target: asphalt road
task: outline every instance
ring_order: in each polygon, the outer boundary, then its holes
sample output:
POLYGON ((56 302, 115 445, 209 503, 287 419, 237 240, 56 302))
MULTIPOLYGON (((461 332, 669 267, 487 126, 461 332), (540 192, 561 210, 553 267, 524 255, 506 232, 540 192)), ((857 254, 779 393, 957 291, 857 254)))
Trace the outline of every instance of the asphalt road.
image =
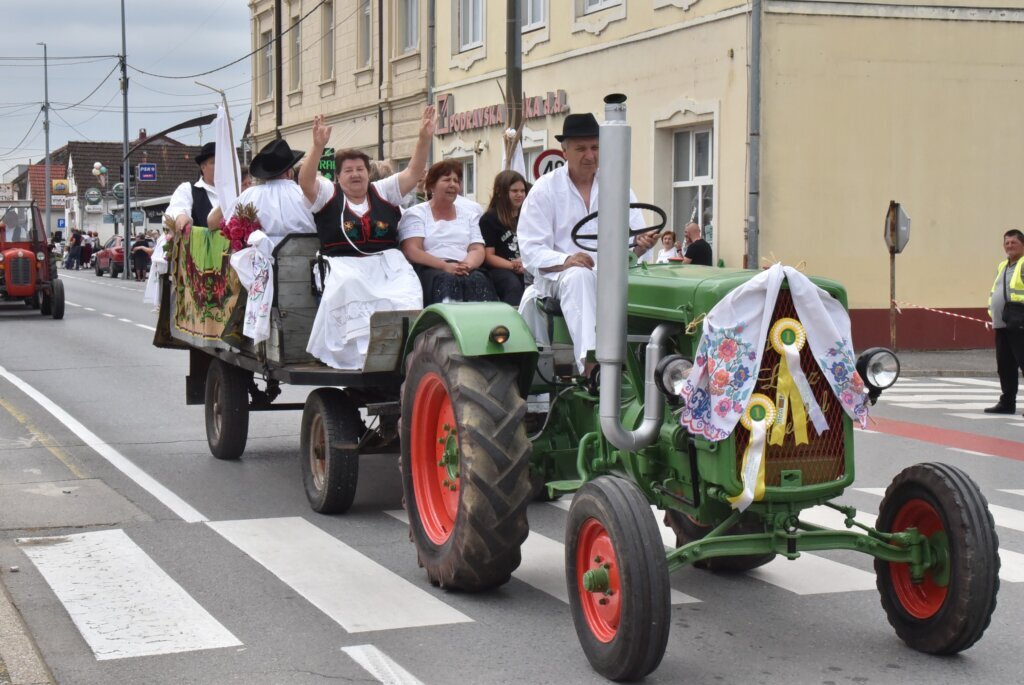
MULTIPOLYGON (((355 506, 344 516, 321 516, 309 510, 297 464, 299 412, 255 414, 245 456, 238 462, 217 462, 207 450, 202 407, 184 405, 187 353, 152 348, 153 311, 142 302, 142 285, 83 272, 64 273, 69 306, 62 322, 22 308, 0 306, 0 577, 57 682, 79 685, 119 683, 604 683, 592 672, 579 646, 566 600, 562 562, 565 503, 532 504, 523 565, 508 584, 491 593, 465 594, 434 589, 419 568, 403 517, 396 455, 364 456, 355 506)), ((962 467, 978 482, 994 509, 1003 556, 1003 581, 993 622, 978 645, 956 657, 936 658, 913 652, 896 637, 879 605, 871 559, 851 553, 820 553, 734 577, 687 568, 671 576, 675 602, 668 652, 649 683, 999 683, 1020 681, 1024 564, 1024 417, 978 418, 977 404, 992 404, 994 379, 915 379, 900 383, 873 411, 880 423, 856 435, 858 480, 842 500, 874 517, 882 490, 902 468, 921 461, 942 461, 962 467)), ((282 401, 303 401, 305 390, 288 387, 282 401)))

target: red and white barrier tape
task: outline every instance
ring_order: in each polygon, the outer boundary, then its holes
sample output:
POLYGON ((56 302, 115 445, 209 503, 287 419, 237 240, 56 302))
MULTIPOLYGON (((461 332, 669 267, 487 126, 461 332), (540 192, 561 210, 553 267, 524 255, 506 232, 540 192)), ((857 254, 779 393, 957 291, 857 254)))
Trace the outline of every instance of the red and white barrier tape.
POLYGON ((896 307, 898 313, 902 313, 900 307, 906 307, 920 309, 952 317, 980 323, 987 326, 991 326, 991 322, 987 320, 983 320, 942 310, 936 309, 894 300, 892 302, 896 307))

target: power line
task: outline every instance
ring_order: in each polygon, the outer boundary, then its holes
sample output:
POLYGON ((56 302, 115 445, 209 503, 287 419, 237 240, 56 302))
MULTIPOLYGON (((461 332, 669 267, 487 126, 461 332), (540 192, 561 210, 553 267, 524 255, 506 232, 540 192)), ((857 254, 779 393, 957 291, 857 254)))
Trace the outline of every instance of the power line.
MULTIPOLYGON (((5 58, 0 58, 0 66, 7 68, 31 68, 36 69, 43 65, 41 58, 38 62, 26 64, 8 63, 4 63, 1 61, 5 58)), ((72 66, 84 64, 92 64, 103 61, 109 58, 104 58, 100 59, 96 59, 72 62, 66 62, 49 65, 51 67, 59 67, 72 66)), ((48 58, 51 61, 56 58, 48 58)))
MULTIPOLYGON (((58 57, 60 56, 49 56, 47 61, 73 60, 84 59, 93 59, 97 60, 111 58, 119 58, 121 55, 90 55, 68 56, 58 57)), ((45 58, 37 56, 0 56, 0 61, 36 61, 42 63, 45 58)))
POLYGON ((83 137, 86 141, 91 142, 96 142, 86 135, 82 133, 74 126, 68 122, 61 116, 57 110, 51 110, 56 117, 72 130, 79 135, 83 137))
POLYGON ((28 137, 38 120, 40 115, 42 114, 42 110, 40 109, 26 133, 18 143, 12 148, 0 148, 6 150, 5 154, 11 154, 19 149, 28 137))
POLYGON ((115 64, 111 70, 91 92, 83 99, 73 105, 65 107, 57 108, 62 110, 73 109, 82 104, 96 93, 107 81, 114 72, 118 68, 119 64, 115 64))

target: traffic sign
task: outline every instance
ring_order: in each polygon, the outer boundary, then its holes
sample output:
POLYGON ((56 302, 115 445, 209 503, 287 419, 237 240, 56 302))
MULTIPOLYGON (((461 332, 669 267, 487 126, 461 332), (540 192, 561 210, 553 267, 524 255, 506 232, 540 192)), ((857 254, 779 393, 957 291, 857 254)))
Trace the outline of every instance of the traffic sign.
POLYGON ((535 181, 545 174, 562 166, 566 163, 564 155, 562 151, 558 149, 548 149, 539 153, 533 165, 533 177, 535 181))
POLYGON ((154 163, 139 163, 137 169, 137 177, 139 181, 157 181, 157 165, 154 163))
POLYGON ((62 218, 58 218, 57 221, 57 228, 60 229, 65 229, 66 227, 66 219, 62 218))

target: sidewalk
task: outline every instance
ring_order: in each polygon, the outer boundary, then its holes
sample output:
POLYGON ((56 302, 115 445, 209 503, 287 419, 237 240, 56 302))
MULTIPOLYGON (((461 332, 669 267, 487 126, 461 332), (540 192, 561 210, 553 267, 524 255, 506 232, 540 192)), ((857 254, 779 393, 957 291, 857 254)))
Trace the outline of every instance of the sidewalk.
MULTIPOLYGON (((51 685, 55 682, 38 652, 18 611, 12 603, 2 580, 0 580, 0 685, 51 685)), ((9 568, 2 568, 0 573, 6 574, 11 572, 9 568)))
POLYGON ((994 349, 977 349, 973 350, 913 351, 897 351, 901 366, 901 375, 908 377, 926 377, 941 376, 964 377, 997 377, 995 355, 994 349))

